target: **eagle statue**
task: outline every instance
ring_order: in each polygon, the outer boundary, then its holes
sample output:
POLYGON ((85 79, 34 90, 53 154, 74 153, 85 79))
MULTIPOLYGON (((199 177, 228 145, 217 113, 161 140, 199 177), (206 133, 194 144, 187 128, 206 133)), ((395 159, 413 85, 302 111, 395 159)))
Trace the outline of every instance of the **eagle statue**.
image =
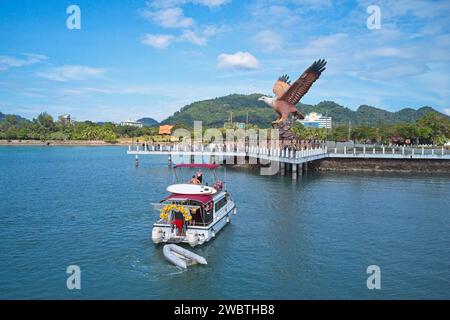
POLYGON ((274 95, 275 93, 275 98, 264 96, 260 97, 258 100, 263 101, 274 109, 278 115, 278 119, 273 122, 273 124, 281 123, 287 120, 290 114, 293 114, 294 118, 300 119, 304 119, 304 115, 297 110, 296 105, 300 100, 308 91, 314 82, 318 79, 325 68, 327 62, 323 59, 314 62, 310 67, 306 69, 300 77, 291 85, 289 78, 289 76, 285 75, 281 76, 275 83, 273 90, 274 95))

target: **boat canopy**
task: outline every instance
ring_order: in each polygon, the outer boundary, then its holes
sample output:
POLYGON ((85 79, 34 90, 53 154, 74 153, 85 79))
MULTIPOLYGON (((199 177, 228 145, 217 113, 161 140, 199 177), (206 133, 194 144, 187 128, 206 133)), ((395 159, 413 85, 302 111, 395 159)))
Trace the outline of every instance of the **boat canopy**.
POLYGON ((191 200, 200 202, 203 204, 205 204, 209 202, 213 199, 212 195, 206 194, 195 195, 181 194, 172 194, 167 197, 163 200, 191 200))
POLYGON ((219 167, 219 165, 215 164, 178 164, 173 167, 175 168, 194 168, 211 169, 215 169, 219 167))

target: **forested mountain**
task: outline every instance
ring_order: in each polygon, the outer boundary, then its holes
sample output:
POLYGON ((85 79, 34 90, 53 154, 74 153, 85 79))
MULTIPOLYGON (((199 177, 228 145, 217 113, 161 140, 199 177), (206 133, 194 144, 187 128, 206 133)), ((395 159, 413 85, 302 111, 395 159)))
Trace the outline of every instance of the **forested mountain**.
MULTIPOLYGON (((226 96, 202 101, 195 102, 184 107, 162 122, 164 124, 183 124, 188 126, 192 126, 194 120, 202 120, 204 127, 222 127, 224 123, 229 120, 231 112, 234 122, 245 122, 248 114, 249 122, 260 127, 268 127, 272 121, 276 119, 276 114, 271 108, 261 101, 256 100, 262 95, 260 94, 242 95, 236 94, 226 96)), ((298 108, 302 113, 307 114, 311 112, 317 112, 333 118, 333 125, 352 123, 354 125, 362 124, 372 126, 376 126, 384 124, 393 124, 405 122, 413 122, 430 112, 436 113, 442 116, 447 117, 430 107, 423 107, 417 110, 406 108, 396 112, 392 112, 366 105, 362 105, 355 111, 331 101, 324 101, 315 105, 299 104, 298 108)))

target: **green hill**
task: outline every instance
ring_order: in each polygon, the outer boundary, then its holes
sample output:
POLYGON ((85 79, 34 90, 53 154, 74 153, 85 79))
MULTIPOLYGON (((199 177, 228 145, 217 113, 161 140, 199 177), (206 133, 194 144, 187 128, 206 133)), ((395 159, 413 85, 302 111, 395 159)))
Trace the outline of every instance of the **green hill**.
POLYGON ((0 122, 1 122, 7 118, 9 116, 14 116, 17 122, 20 123, 25 122, 29 122, 29 120, 17 115, 3 114, 5 113, 0 112, 0 122))
POLYGON ((146 117, 144 118, 138 119, 137 121, 142 123, 145 127, 153 127, 158 126, 159 122, 152 118, 146 117))
POLYGON ((224 122, 228 121, 231 111, 232 113, 234 122, 245 122, 248 113, 249 121, 260 126, 268 126, 274 117, 274 111, 262 102, 257 100, 262 94, 242 95, 234 94, 228 96, 207 100, 195 102, 182 108, 171 116, 162 122, 162 124, 183 124, 192 126, 194 120, 202 120, 205 127, 223 127, 224 122))
MULTIPOLYGON (((185 106, 160 123, 165 124, 184 124, 188 126, 192 126, 194 120, 198 120, 203 121, 203 127, 223 127, 224 122, 228 121, 231 111, 232 113, 234 122, 245 122, 248 113, 249 122, 260 127, 269 127, 271 122, 276 119, 276 114, 271 108, 261 101, 257 100, 262 94, 253 94, 247 95, 234 94, 226 96, 197 102, 185 106)), ((307 114, 311 112, 317 112, 333 118, 333 125, 353 123, 352 124, 362 124, 370 126, 376 126, 382 124, 392 124, 404 122, 413 122, 429 112, 433 112, 445 117, 447 116, 430 107, 423 107, 417 110, 406 108, 396 112, 392 112, 366 105, 362 105, 355 111, 331 101, 324 101, 315 105, 299 104, 298 108, 302 113, 307 114)))

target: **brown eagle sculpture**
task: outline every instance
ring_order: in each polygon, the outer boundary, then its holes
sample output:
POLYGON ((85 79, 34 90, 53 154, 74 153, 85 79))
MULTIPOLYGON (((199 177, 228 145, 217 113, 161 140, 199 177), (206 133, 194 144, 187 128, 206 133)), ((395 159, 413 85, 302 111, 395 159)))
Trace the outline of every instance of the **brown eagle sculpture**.
POLYGON ((306 69, 300 77, 291 85, 289 80, 289 76, 285 75, 281 76, 275 83, 273 90, 275 98, 263 96, 258 99, 265 102, 275 110, 279 116, 277 120, 273 122, 274 124, 282 122, 288 119, 288 118, 291 113, 298 119, 304 119, 304 115, 297 110, 296 105, 307 92, 312 85, 320 76, 325 69, 326 62, 323 58, 314 62, 310 67, 306 69))

